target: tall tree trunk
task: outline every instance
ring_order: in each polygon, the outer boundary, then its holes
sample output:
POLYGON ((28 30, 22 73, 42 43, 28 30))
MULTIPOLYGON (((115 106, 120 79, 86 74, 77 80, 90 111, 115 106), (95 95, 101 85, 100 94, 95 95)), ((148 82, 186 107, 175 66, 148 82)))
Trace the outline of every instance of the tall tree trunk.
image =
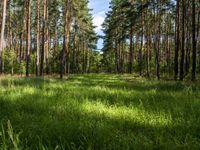
POLYGON ((45 35, 44 37, 45 31, 44 22, 43 20, 43 23, 42 36, 43 34, 42 39, 42 45, 41 54, 40 58, 41 56, 40 63, 40 76, 43 76, 44 70, 44 52, 45 48, 44 50, 45 46, 44 48, 45 42, 45 35))
POLYGON ((60 58, 61 62, 59 63, 61 63, 60 68, 60 78, 62 79, 64 75, 65 70, 66 56, 66 48, 65 44, 66 40, 64 35, 63 40, 63 48, 61 52, 61 57, 60 58))
POLYGON ((48 2, 49 1, 45 0, 45 3, 44 8, 45 6, 44 10, 45 12, 44 16, 45 20, 45 60, 46 70, 46 74, 50 73, 49 72, 49 44, 50 40, 49 39, 49 34, 50 36, 48 25, 49 27, 49 23, 48 10, 48 2))
POLYGON ((196 17, 195 12, 196 14, 195 10, 196 12, 195 4, 195 0, 192 0, 192 45, 193 51, 192 56, 193 60, 192 67, 192 81, 195 81, 196 77, 196 26, 195 24, 196 20, 195 22, 196 17))
POLYGON ((169 75, 170 73, 170 66, 171 68, 170 63, 170 58, 171 60, 170 56, 170 52, 171 54, 170 49, 170 36, 169 35, 171 27, 171 21, 169 17, 168 24, 169 22, 167 29, 167 59, 166 57, 167 65, 167 71, 169 75))
POLYGON ((176 8, 177 6, 176 11, 176 42, 175 50, 174 65, 174 79, 177 80, 179 68, 178 65, 179 67, 179 56, 180 40, 180 0, 177 0, 177 2, 176 6, 177 4, 176 8))
POLYGON ((115 41, 115 72, 118 73, 119 73, 119 62, 118 64, 119 60, 118 57, 119 59, 118 47, 118 43, 116 39, 115 41))
POLYGON ((122 41, 120 40, 119 39, 119 44, 118 48, 119 52, 118 55, 119 53, 119 73, 122 73, 122 58, 121 60, 122 56, 121 58, 122 54, 122 45, 121 47, 122 43, 121 45, 122 41))
POLYGON ((20 53, 19 51, 19 56, 20 70, 20 74, 22 77, 22 66, 21 61, 22 63, 22 58, 23 44, 23 32, 22 34, 23 30, 20 34, 20 38, 19 36, 20 40, 20 51, 19 49, 20 53))
POLYGON ((131 27, 130 32, 130 46, 129 59, 129 70, 128 68, 130 75, 132 73, 133 63, 133 27, 131 27))
POLYGON ((87 73, 90 73, 90 50, 87 46, 87 51, 86 58, 87 56, 86 61, 86 69, 87 73))
POLYGON ((160 40, 161 36, 160 37, 161 33, 161 19, 159 15, 159 22, 158 29, 157 42, 156 40, 157 44, 157 51, 156 55, 158 56, 156 56, 157 62, 157 68, 156 66, 157 74, 157 79, 160 80, 160 67, 161 53, 160 46, 161 48, 160 44, 160 40))
POLYGON ((84 75, 85 71, 85 42, 83 37, 82 46, 83 51, 82 64, 83 62, 82 67, 82 71, 84 75))
POLYGON ((141 43, 139 51, 139 69, 140 77, 142 74, 142 65, 143 59, 142 61, 143 55, 142 53, 144 41, 144 17, 143 12, 141 12, 141 16, 142 20, 141 25, 142 25, 141 38, 141 43))
MULTIPOLYGON (((9 45, 8 48, 11 54, 15 53, 14 52, 14 48, 13 50, 14 46, 13 48, 14 43, 13 45, 13 38, 14 40, 13 36, 12 25, 11 12, 12 8, 11 10, 11 1, 8 1, 8 31, 9 35, 8 36, 10 37, 6 37, 9 39, 8 44, 9 45)), ((11 58, 10 63, 11 61, 11 75, 15 74, 14 73, 14 65, 13 67, 14 63, 13 60, 15 58, 11 58)))
POLYGON ((149 79, 150 75, 150 66, 149 68, 150 64, 150 35, 148 31, 146 39, 147 43, 147 48, 146 46, 147 55, 146 53, 147 57, 146 55, 147 67, 146 65, 147 69, 146 67, 147 71, 147 76, 149 79))
POLYGON ((184 78, 184 65, 185 51, 185 0, 182 0, 182 40, 181 55, 180 70, 180 80, 183 80, 184 78))
MULTIPOLYGON (((186 55, 185 62, 186 60, 185 65, 185 74, 186 76, 189 72, 190 64, 190 31, 189 20, 187 20, 187 26, 186 31, 187 29, 186 34, 186 55)), ((189 17, 189 14, 188 15, 189 17)))
MULTIPOLYGON (((65 35, 64 42, 65 40, 64 44, 65 44, 64 46, 62 58, 61 65, 61 69, 60 76, 61 80, 63 77, 64 71, 63 67, 64 69, 66 65, 66 58, 70 59, 67 57, 69 53, 69 41, 70 29, 72 20, 70 19, 72 19, 71 16, 71 2, 72 4, 71 0, 66 0, 65 11, 65 15, 64 13, 65 19, 64 31, 65 35)), ((67 61, 69 61, 68 59, 67 61)))
POLYGON ((31 0, 28 0, 27 5, 27 41, 26 45, 27 43, 26 48, 26 77, 29 77, 29 69, 30 57, 31 43, 31 0))
POLYGON ((58 41, 57 43, 58 40, 57 37, 58 39, 58 35, 57 31, 58 33, 57 28, 57 22, 55 22, 54 36, 53 42, 53 46, 54 54, 55 54, 57 47, 58 43, 57 45, 58 41))
POLYGON ((43 29, 42 34, 42 45, 41 56, 40 71, 40 76, 43 76, 44 72, 44 65, 46 62, 46 42, 47 38, 46 33, 47 35, 47 28, 46 30, 47 26, 47 19, 46 21, 47 17, 46 18, 47 14, 47 0, 44 0, 43 5, 43 27, 42 31, 43 29))
POLYGON ((37 45, 36 60, 36 76, 39 76, 39 70, 40 56, 40 0, 37 0, 37 45))
POLYGON ((76 22, 75 20, 75 26, 74 33, 74 37, 73 41, 74 39, 73 46, 73 57, 72 68, 72 72, 75 73, 76 73, 76 55, 77 51, 76 53, 77 49, 77 46, 76 48, 77 42, 77 33, 76 26, 76 22))
POLYGON ((5 29, 6 17, 6 12, 7 4, 7 0, 4 0, 3 5, 3 13, 2 18, 3 16, 2 21, 1 28, 1 32, 0 47, 0 75, 2 73, 3 55, 2 57, 4 45, 4 33, 5 29))
MULTIPOLYGON (((122 39, 121 46, 121 51, 120 64, 120 72, 123 73, 124 73, 124 41, 122 39)), ((123 35, 123 34, 122 33, 122 35, 123 35)))

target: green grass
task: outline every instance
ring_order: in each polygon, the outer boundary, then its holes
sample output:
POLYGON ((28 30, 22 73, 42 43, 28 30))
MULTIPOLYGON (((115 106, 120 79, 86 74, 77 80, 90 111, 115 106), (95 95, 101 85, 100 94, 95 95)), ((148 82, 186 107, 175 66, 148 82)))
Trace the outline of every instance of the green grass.
POLYGON ((200 83, 193 84, 185 82, 163 81, 149 80, 128 75, 107 75, 103 74, 97 75, 80 75, 72 76, 65 80, 53 79, 32 79, 4 77, 0 79, 0 120, 2 125, 0 131, 0 149, 8 150, 13 149, 51 150, 70 149, 88 149, 139 150, 147 149, 150 150, 187 150, 200 149, 200 83))

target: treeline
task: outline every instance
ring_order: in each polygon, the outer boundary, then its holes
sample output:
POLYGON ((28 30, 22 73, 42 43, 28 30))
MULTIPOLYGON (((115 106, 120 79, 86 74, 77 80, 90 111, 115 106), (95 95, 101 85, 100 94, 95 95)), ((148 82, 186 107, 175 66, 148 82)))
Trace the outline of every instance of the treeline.
POLYGON ((95 60, 99 58, 99 53, 95 52, 97 38, 92 21, 92 16, 88 7, 88 0, 2 0, 0 3, 0 24, 1 28, 0 51, 0 73, 22 74, 26 74, 27 78, 30 74, 34 74, 37 76, 42 76, 48 74, 59 73, 61 78, 68 73, 87 73, 91 71, 98 71, 97 65, 95 60))
POLYGON ((188 76, 194 81, 196 78, 196 73, 200 72, 200 0, 138 0, 112 0, 110 3, 110 9, 103 25, 105 35, 104 40, 103 55, 95 51, 96 48, 97 38, 92 21, 92 16, 88 7, 88 0, 2 0, 0 3, 0 30, 1 34, 0 41, 0 73, 22 74, 26 74, 27 78, 31 73, 40 76, 51 74, 60 74, 61 79, 65 74, 74 73, 79 73, 102 72, 102 71, 120 73, 131 73, 136 72, 141 75, 149 77, 156 75, 159 80, 162 77, 172 77, 182 80, 188 76))
POLYGON ((141 75, 145 75, 148 77, 156 75, 159 80, 162 76, 169 77, 173 75, 175 79, 183 80, 185 77, 190 76, 192 80, 196 80, 196 72, 200 72, 200 42, 199 38, 200 26, 200 0, 176 0, 178 1, 170 0, 112 0, 110 4, 110 10, 103 25, 105 34, 104 41, 104 57, 103 61, 104 67, 108 72, 127 73, 137 72, 141 75))

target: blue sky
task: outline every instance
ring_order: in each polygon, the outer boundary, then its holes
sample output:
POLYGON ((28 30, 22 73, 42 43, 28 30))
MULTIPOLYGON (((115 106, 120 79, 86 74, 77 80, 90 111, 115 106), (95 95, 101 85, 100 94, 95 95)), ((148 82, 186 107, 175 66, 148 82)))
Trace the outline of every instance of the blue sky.
MULTIPOLYGON (((92 11, 93 17, 93 23, 96 27, 97 26, 95 30, 98 35, 103 35, 102 30, 101 32, 102 27, 103 26, 101 26, 104 21, 106 14, 107 10, 108 12, 109 6, 109 1, 111 0, 90 0, 89 5, 90 8, 94 10, 92 11)), ((103 41, 101 40, 99 40, 98 43, 98 49, 101 49, 103 45, 103 41)))

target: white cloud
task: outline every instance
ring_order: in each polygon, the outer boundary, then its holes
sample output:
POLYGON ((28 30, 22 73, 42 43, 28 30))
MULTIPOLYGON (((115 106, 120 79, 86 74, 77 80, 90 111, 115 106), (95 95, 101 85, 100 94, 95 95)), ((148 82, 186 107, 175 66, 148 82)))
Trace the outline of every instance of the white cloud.
POLYGON ((102 31, 101 32, 102 28, 102 25, 105 19, 106 15, 105 16, 105 11, 100 11, 102 12, 99 12, 93 15, 93 19, 94 17, 93 22, 93 23, 96 27, 95 31, 100 34, 102 31))

